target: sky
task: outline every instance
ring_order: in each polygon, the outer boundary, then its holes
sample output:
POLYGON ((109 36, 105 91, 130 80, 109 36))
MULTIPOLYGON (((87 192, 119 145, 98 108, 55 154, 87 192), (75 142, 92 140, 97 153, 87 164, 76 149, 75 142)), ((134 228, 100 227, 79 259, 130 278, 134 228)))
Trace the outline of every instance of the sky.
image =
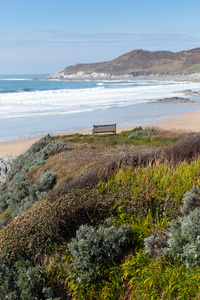
POLYGON ((61 70, 67 66, 77 63, 88 63, 106 61, 113 59, 129 51, 140 48, 151 51, 166 50, 175 52, 200 47, 200 0, 100 0, 0 0, 0 74, 51 74, 61 70))

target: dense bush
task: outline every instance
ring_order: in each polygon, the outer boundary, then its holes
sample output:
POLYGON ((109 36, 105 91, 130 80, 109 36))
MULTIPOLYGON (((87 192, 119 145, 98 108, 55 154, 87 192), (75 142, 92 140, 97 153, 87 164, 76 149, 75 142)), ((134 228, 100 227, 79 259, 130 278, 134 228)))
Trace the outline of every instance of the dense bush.
POLYGON ((176 259, 180 259, 188 268, 198 265, 200 265, 200 209, 197 208, 191 212, 186 216, 182 217, 172 221, 170 225, 169 237, 168 242, 169 246, 166 250, 165 253, 172 256, 176 259))
POLYGON ((70 242, 71 238, 75 236, 77 229, 83 224, 90 224, 93 219, 93 223, 103 219, 109 216, 113 201, 109 197, 99 195, 97 190, 86 188, 77 189, 73 188, 68 188, 68 190, 64 190, 59 193, 55 191, 48 194, 25 213, 14 219, 12 223, 8 225, 0 231, 0 257, 9 262, 14 260, 18 260, 21 258, 26 258, 39 263, 43 262, 46 254, 48 255, 54 251, 56 245, 60 245, 64 242, 70 242))
POLYGON ((142 135, 143 136, 148 136, 154 133, 154 128, 152 127, 147 127, 149 128, 138 130, 137 130, 131 133, 128 137, 128 139, 131 139, 142 135))
MULTIPOLYGON (((10 209, 12 218, 16 217, 29 208, 43 196, 45 191, 51 189, 55 181, 56 173, 47 172, 43 175, 41 177, 38 184, 34 184, 31 180, 26 179, 26 173, 37 166, 45 163, 46 159, 51 155, 58 153, 67 149, 66 142, 59 140, 55 141, 49 134, 31 146, 29 150, 25 154, 21 155, 14 160, 10 171, 8 175, 8 180, 2 187, 0 198, 0 213, 6 210, 9 205, 11 209, 10 209)), ((2 219, 0 223, 4 224, 6 220, 2 219)))
POLYGON ((186 192, 184 197, 183 200, 183 204, 181 208, 181 213, 184 215, 188 215, 191 211, 200 206, 200 193, 199 189, 195 186, 193 186, 193 187, 190 191, 186 192))
POLYGON ((191 190, 184 194, 182 207, 181 205, 180 210, 183 216, 173 220, 170 224, 170 230, 159 230, 155 231, 152 235, 144 239, 144 243, 145 253, 152 257, 161 256, 165 254, 171 255, 175 258, 178 258, 185 263, 188 268, 192 266, 200 263, 200 254, 198 255, 200 248, 200 240, 199 236, 200 232, 200 210, 196 207, 200 206, 200 201, 199 197, 200 191, 196 186, 193 186, 191 190))
POLYGON ((39 266, 32 266, 29 260, 22 260, 15 262, 15 264, 11 266, 6 265, 4 261, 0 259, 0 297, 4 297, 7 299, 35 300, 44 299, 52 299, 52 293, 50 289, 46 287, 45 281, 42 277, 42 272, 39 266))
POLYGON ((67 149, 67 143, 62 140, 56 140, 55 142, 52 136, 48 135, 41 139, 37 142, 33 144, 25 154, 21 155, 14 160, 12 164, 11 169, 8 175, 8 177, 9 181, 14 180, 14 176, 18 175, 20 171, 20 175, 24 174, 32 169, 37 166, 45 163, 47 158, 52 155, 56 154, 67 149))
POLYGON ((38 182, 38 186, 40 190, 45 191, 46 191, 50 190, 53 186, 55 182, 56 178, 56 173, 48 171, 41 175, 41 176, 38 182))
POLYGON ((122 247, 126 245, 130 236, 130 226, 121 226, 118 230, 115 226, 107 227, 101 227, 97 230, 91 226, 86 225, 82 225, 76 233, 76 238, 71 241, 68 245, 70 253, 74 256, 74 262, 72 271, 71 275, 75 278, 78 283, 84 285, 87 280, 93 280, 99 276, 100 276, 103 268, 117 259, 122 253, 122 247))
POLYGON ((155 258, 163 255, 163 248, 165 248, 168 246, 167 241, 169 232, 165 230, 159 230, 148 237, 144 239, 144 245, 145 253, 149 255, 151 257, 155 258))

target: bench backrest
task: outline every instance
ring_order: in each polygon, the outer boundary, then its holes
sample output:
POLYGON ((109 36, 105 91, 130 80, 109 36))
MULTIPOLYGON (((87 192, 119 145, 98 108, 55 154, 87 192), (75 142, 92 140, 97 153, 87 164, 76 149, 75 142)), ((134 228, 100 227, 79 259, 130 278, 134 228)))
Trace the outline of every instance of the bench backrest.
POLYGON ((96 133, 104 133, 111 132, 115 134, 116 134, 116 124, 110 124, 108 125, 93 125, 93 136, 96 133))

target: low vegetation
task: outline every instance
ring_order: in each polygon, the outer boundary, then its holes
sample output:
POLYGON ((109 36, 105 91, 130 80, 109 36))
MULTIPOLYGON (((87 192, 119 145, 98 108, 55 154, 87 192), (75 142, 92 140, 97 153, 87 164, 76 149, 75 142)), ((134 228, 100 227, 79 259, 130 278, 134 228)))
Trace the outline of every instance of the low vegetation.
POLYGON ((148 127, 144 129, 141 129, 143 128, 136 130, 134 130, 128 137, 128 139, 132 139, 137 137, 140 136, 149 136, 153 134, 154 132, 154 128, 152 127, 153 128, 149 127, 148 127))
POLYGON ((150 135, 138 135, 134 137, 133 133, 144 129, 138 128, 134 131, 121 133, 115 136, 87 136, 77 135, 52 138, 48 136, 32 146, 25 155, 20 157, 14 162, 6 183, 1 188, 1 216, 2 228, 0 232, 0 298, 5 299, 120 299, 200 299, 200 275, 199 240, 200 224, 199 220, 200 210, 200 135, 192 133, 159 131, 155 129, 151 130, 150 135), (156 138, 158 145, 154 146, 156 138))
POLYGON ((47 191, 51 189, 56 179, 56 174, 49 171, 42 174, 37 183, 28 179, 26 175, 31 170, 40 165, 44 165, 49 156, 51 156, 61 152, 67 149, 66 142, 62 141, 54 141, 50 135, 48 135, 39 141, 32 145, 32 147, 24 154, 16 158, 13 162, 9 173, 7 182, 1 187, 0 202, 0 213, 3 213, 0 218, 0 222, 2 226, 8 224, 11 220, 20 215, 25 211, 34 205, 47 191))
POLYGON ((46 286, 44 278, 42 278, 42 272, 41 268, 37 265, 36 266, 32 266, 31 262, 27 260, 20 260, 14 263, 12 266, 6 265, 7 264, 0 259, 0 292, 1 298, 5 296, 5 299, 28 299, 32 300, 37 299, 52 299, 52 293, 51 289, 46 286))
POLYGON ((74 257, 73 266, 71 273, 71 277, 79 284, 84 286, 89 279, 93 281, 99 277, 102 277, 105 267, 114 262, 122 255, 122 247, 126 245, 130 236, 130 229, 127 225, 119 227, 118 229, 114 226, 107 227, 103 226, 95 230, 92 226, 85 225, 81 225, 77 231, 76 236, 68 245, 69 253, 74 257))
POLYGON ((117 146, 122 148, 122 146, 139 145, 145 145, 154 147, 157 146, 165 146, 173 144, 186 134, 185 132, 177 131, 172 132, 166 131, 162 131, 158 128, 148 128, 144 129, 141 127, 136 127, 130 131, 124 131, 116 135, 107 135, 101 134, 93 136, 88 134, 88 135, 77 134, 66 136, 59 137, 68 142, 83 144, 90 144, 94 146, 101 145, 108 147, 113 146, 117 146), (132 134, 134 138, 129 138, 132 134))

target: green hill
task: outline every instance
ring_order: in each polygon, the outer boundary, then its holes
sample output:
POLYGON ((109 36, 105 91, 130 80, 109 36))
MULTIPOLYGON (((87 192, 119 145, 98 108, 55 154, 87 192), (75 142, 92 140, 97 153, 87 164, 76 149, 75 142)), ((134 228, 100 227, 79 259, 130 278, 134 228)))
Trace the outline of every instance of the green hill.
POLYGON ((141 49, 134 50, 119 57, 110 61, 97 63, 83 64, 77 64, 64 68, 63 70, 48 77, 50 79, 56 78, 65 79, 65 77, 69 79, 76 79, 75 75, 83 78, 91 75, 93 79, 103 76, 102 79, 105 75, 114 76, 120 76, 125 75, 133 77, 155 75, 170 75, 198 73, 200 72, 200 48, 190 50, 177 52, 163 51, 148 51, 141 49))

